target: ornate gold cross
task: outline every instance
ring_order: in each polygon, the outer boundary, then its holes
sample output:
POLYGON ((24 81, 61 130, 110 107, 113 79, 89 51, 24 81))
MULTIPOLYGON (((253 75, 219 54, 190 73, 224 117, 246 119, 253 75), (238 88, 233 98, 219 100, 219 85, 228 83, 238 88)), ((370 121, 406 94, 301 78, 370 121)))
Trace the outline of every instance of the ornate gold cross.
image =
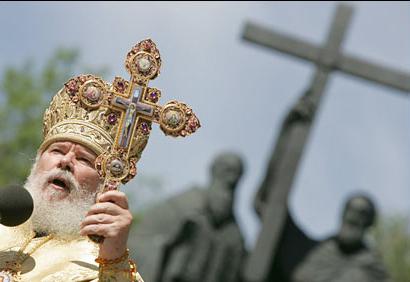
POLYGON ((66 83, 67 92, 72 95, 72 100, 77 103, 81 102, 82 106, 90 110, 98 110, 103 108, 104 112, 100 112, 96 118, 104 120, 108 132, 111 128, 116 128, 115 139, 111 149, 98 156, 96 162, 96 168, 104 181, 102 191, 117 189, 120 184, 128 181, 136 175, 136 163, 139 159, 149 137, 152 122, 159 124, 163 132, 167 135, 184 137, 196 131, 200 126, 199 120, 186 104, 172 100, 163 107, 157 104, 161 94, 159 89, 148 87, 148 82, 158 76, 160 72, 161 60, 158 49, 152 40, 146 39, 137 44, 128 52, 125 62, 125 66, 131 77, 129 81, 117 76, 111 86, 101 79, 91 75, 83 75, 66 83))

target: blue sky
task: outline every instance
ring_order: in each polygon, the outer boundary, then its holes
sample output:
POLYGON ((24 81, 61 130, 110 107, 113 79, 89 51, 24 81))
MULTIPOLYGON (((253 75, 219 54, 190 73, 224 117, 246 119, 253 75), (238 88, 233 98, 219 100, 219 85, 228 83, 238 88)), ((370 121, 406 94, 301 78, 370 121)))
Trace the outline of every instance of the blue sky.
MULTIPOLYGON (((150 37, 158 44, 163 60, 161 75, 150 84, 162 90, 161 104, 172 99, 184 100, 193 107, 202 123, 202 128, 192 137, 175 140, 163 136, 159 129, 154 130, 139 166, 141 178, 160 177, 162 188, 153 193, 138 178, 126 186, 126 190, 136 189, 136 204, 161 198, 183 191, 195 184, 206 185, 208 178, 208 166, 217 153, 227 150, 239 152, 246 160, 246 172, 238 189, 235 210, 248 243, 253 244, 259 228, 258 221, 252 209, 253 196, 260 182, 283 117, 295 100, 309 85, 315 67, 311 64, 243 42, 241 36, 245 21, 250 20, 318 44, 324 42, 337 2, 224 2, 220 3, 200 2, 92 2, 25 2, 21 3, 1 2, 0 7, 0 73, 8 65, 20 65, 29 57, 41 64, 59 46, 79 48, 82 54, 81 64, 94 66, 107 65, 111 71, 105 79, 111 82, 115 75, 127 77, 123 64, 126 53, 137 41, 150 37)), ((410 97, 398 91, 336 72, 331 75, 324 99, 299 170, 290 200, 292 212, 305 231, 317 238, 323 238, 336 230, 343 201, 351 192, 359 189, 372 195, 383 213, 410 213, 410 97)), ((410 72, 410 2, 353 3, 355 10, 351 24, 342 48, 343 52, 410 72)))

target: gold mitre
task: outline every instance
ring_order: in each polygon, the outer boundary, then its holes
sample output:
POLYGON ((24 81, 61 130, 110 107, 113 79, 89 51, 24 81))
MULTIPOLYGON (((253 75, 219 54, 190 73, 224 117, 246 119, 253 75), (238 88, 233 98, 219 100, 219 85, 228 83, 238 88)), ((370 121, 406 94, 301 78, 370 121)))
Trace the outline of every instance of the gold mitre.
POLYGON ((93 75, 83 75, 70 79, 65 85, 53 98, 49 107, 45 112, 43 120, 43 130, 44 140, 40 147, 40 151, 44 150, 50 144, 57 141, 71 141, 82 144, 95 152, 98 156, 96 166, 101 176, 125 183, 136 175, 136 162, 140 159, 141 154, 147 143, 151 129, 152 122, 158 123, 164 134, 174 136, 186 136, 196 131, 200 126, 199 120, 186 104, 175 101, 171 101, 164 106, 157 105, 158 100, 161 96, 161 91, 156 88, 148 87, 148 82, 159 75, 161 63, 160 54, 154 42, 148 38, 135 45, 127 54, 125 66, 131 77, 129 81, 117 76, 111 85, 100 78, 93 75))

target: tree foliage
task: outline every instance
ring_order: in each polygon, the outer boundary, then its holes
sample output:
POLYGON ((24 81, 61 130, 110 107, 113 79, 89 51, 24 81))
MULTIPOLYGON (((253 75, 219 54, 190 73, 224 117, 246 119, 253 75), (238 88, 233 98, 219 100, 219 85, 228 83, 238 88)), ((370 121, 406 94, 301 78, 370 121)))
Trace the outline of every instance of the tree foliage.
POLYGON ((410 237, 408 217, 396 215, 382 218, 373 233, 373 238, 383 258, 385 264, 394 282, 406 282, 410 281, 410 237))
MULTIPOLYGON (((0 186, 12 183, 23 183, 27 175, 38 147, 42 139, 42 119, 44 111, 53 96, 74 73, 78 69, 79 53, 76 49, 58 49, 47 61, 44 65, 40 66, 28 59, 21 67, 10 66, 5 69, 1 78, 0 85, 0 171, 0 186)), ((102 68, 96 74, 101 74, 107 71, 102 68)))

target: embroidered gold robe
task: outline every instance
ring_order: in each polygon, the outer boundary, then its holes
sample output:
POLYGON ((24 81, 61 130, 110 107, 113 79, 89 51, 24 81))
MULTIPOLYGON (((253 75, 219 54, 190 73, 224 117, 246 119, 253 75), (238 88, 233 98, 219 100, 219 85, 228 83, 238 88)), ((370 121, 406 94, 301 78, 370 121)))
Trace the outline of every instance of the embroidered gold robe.
MULTIPOLYGON (((42 245, 41 244, 44 238, 34 238, 26 247, 24 253, 30 253, 31 250, 36 249, 23 261, 21 269, 21 282, 68 282, 72 281, 79 282, 97 282, 99 266, 94 260, 98 255, 98 245, 92 242, 85 237, 80 237, 77 239, 69 241, 65 240, 51 239, 42 245)), ((30 237, 31 232, 28 224, 24 224, 18 227, 10 228, 0 225, 0 273, 5 267, 5 263, 9 260, 15 258, 17 253, 24 244, 30 237)), ((130 281, 117 278, 108 281, 128 282, 130 281)), ((137 282, 144 282, 138 273, 137 278, 137 282)))

